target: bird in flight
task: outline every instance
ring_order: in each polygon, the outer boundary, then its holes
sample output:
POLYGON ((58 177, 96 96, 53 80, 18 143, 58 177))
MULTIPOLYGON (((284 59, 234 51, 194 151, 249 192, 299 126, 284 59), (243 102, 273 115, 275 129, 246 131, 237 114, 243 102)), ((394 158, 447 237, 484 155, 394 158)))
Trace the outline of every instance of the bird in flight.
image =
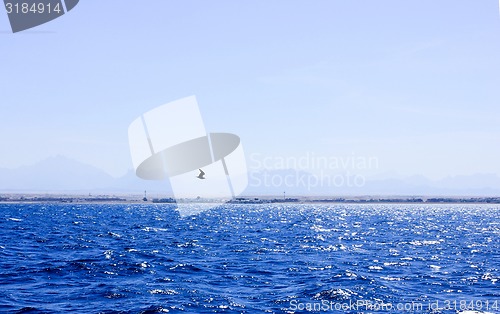
POLYGON ((203 172, 200 168, 199 170, 200 172, 198 176, 196 177, 200 179, 205 179, 204 175, 205 177, 205 172, 203 172))

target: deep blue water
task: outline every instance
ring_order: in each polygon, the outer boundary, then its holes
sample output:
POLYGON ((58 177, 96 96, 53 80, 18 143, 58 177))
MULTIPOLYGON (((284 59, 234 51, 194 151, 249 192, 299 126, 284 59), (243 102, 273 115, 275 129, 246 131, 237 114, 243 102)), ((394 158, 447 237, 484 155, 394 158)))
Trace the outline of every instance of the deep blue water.
POLYGON ((229 205, 183 218, 169 205, 118 205, 0 204, 0 311, 10 312, 153 313, 160 312, 219 313, 305 312, 309 309, 328 310, 333 313, 463 313, 466 308, 500 314, 500 207, 480 205, 271 205, 229 205), (447 304, 454 309, 443 309, 447 304))

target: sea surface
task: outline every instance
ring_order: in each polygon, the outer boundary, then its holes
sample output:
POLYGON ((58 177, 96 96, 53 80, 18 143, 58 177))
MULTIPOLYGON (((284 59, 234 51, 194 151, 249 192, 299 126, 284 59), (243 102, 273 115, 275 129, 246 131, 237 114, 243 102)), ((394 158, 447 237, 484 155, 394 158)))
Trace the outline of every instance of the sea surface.
POLYGON ((500 313, 500 206, 476 205, 287 205, 283 204, 241 205, 227 205, 182 218, 172 205, 78 204, 0 204, 0 312, 17 313, 162 313, 321 313, 500 313))

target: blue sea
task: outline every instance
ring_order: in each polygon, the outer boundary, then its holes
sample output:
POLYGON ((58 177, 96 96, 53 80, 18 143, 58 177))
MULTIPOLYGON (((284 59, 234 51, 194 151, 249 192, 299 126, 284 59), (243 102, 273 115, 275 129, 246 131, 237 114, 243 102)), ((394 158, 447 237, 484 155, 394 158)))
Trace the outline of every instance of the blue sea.
POLYGON ((293 204, 226 205, 191 216, 181 217, 171 204, 138 204, 0 204, 0 312, 17 313, 164 313, 453 313, 500 313, 500 206, 478 205, 372 205, 332 205, 293 204))

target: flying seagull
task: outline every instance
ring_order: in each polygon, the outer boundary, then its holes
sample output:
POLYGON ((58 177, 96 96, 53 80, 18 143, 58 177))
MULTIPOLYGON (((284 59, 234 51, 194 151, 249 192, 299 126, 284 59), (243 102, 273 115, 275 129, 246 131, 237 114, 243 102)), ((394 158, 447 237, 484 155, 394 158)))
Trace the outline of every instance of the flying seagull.
POLYGON ((205 172, 203 172, 200 168, 199 170, 200 172, 198 176, 196 177, 200 179, 205 179, 204 175, 205 177, 205 172))

